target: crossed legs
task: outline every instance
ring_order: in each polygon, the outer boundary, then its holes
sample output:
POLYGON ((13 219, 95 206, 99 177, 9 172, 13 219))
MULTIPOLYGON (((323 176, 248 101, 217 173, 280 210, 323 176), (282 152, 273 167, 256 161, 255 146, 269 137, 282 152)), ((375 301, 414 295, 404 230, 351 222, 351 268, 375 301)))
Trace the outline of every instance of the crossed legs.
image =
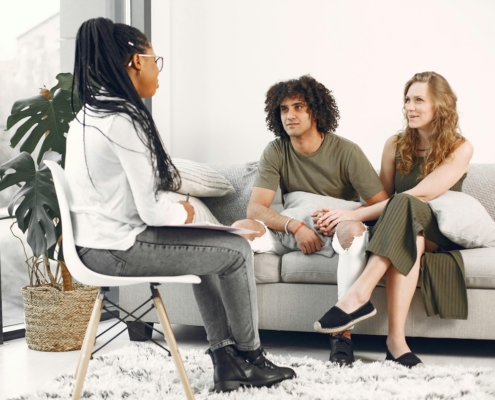
POLYGON ((396 358, 410 351, 405 339, 405 324, 407 316, 417 284, 420 270, 420 260, 427 247, 431 247, 435 246, 431 242, 427 242, 420 233, 416 238, 417 254, 417 258, 412 268, 407 276, 402 275, 396 268, 390 268, 392 265, 389 259, 375 254, 371 255, 369 259, 366 267, 361 275, 342 298, 335 305, 347 313, 352 313, 368 302, 374 289, 382 277, 386 274, 386 288, 388 311, 388 330, 387 345, 392 355, 396 358))

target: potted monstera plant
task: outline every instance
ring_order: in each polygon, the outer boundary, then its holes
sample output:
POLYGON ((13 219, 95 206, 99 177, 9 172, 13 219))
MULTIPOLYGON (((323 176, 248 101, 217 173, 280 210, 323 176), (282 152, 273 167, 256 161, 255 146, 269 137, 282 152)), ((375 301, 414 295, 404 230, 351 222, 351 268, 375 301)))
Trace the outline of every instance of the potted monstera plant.
MULTIPOLYGON (((63 166, 65 161, 66 139, 70 121, 75 118, 71 105, 72 77, 70 73, 57 74, 58 83, 51 89, 42 89, 39 95, 16 101, 8 118, 6 131, 16 128, 9 143, 14 148, 20 144, 20 154, 0 166, 0 191, 15 185, 20 187, 13 195, 7 209, 9 214, 8 218, 13 218, 21 231, 25 234, 26 241, 32 251, 32 256, 28 255, 20 238, 26 257, 26 262, 29 275, 29 285, 22 288, 26 327, 26 341, 31 349, 46 351, 64 351, 80 349, 98 288, 86 287, 73 281, 63 259, 61 243, 62 239, 62 223, 55 190, 50 171, 44 163, 45 160, 53 160, 63 166), (37 148, 41 145, 36 162, 31 155, 37 148)), ((79 108, 76 93, 74 96, 75 113, 79 108)))

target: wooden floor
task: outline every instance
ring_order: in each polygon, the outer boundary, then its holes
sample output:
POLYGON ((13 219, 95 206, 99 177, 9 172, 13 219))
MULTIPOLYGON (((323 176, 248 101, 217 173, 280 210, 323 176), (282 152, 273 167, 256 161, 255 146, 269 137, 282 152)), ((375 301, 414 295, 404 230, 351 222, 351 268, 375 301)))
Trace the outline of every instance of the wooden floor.
MULTIPOLYGON (((40 389, 60 374, 74 371, 80 351, 61 353, 38 352, 28 349, 24 339, 16 339, 0 345, 0 400, 8 399, 40 389)), ((459 365, 495 368, 495 341, 431 339, 410 338, 409 343, 411 348, 425 363, 439 365, 459 365)), ((307 356, 326 361, 329 355, 328 336, 315 333, 311 333, 268 331, 260 331, 262 345, 267 351, 277 355, 289 354, 300 357, 307 356)), ((385 357, 385 338, 359 335, 353 336, 355 348, 355 356, 365 362, 382 361, 385 357)), ((204 350, 208 348, 204 328, 175 325, 173 327, 180 349, 194 348, 204 350)), ((130 344, 126 332, 101 351, 102 354, 130 344)), ((104 330, 114 322, 106 321, 100 324, 100 330, 104 330)))

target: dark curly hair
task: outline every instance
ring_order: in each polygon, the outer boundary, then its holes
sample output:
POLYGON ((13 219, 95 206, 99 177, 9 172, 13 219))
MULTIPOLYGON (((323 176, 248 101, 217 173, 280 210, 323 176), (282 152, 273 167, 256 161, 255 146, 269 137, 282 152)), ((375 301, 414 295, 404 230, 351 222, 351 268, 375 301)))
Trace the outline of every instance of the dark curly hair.
POLYGON ((324 133, 334 133, 338 125, 338 121, 340 117, 338 108, 335 99, 332 95, 330 90, 309 75, 306 75, 299 78, 277 83, 270 88, 266 95, 265 106, 266 120, 268 129, 274 133, 276 137, 281 137, 288 140, 289 136, 286 132, 281 121, 280 110, 280 105, 283 100, 288 97, 299 97, 304 99, 313 118, 315 119, 318 131, 324 133))

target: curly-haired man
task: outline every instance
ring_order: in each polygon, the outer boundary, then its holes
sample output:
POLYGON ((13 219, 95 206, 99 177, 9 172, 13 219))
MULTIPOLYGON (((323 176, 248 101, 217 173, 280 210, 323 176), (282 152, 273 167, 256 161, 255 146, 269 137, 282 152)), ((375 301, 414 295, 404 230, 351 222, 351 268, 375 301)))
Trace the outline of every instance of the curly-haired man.
MULTIPOLYGON (((268 90, 265 103, 266 120, 268 127, 277 138, 268 144, 261 157, 247 212, 247 219, 235 222, 234 226, 251 229, 259 233, 244 235, 249 241, 254 252, 283 254, 298 249, 305 255, 321 251, 324 244, 321 237, 334 236, 331 245, 339 255, 338 270, 338 292, 341 297, 363 270, 365 263, 365 250, 368 240, 367 227, 360 221, 348 220, 347 210, 335 208, 331 223, 325 228, 319 225, 319 214, 330 209, 314 210, 313 214, 308 216, 312 224, 280 214, 270 208, 279 186, 283 195, 293 192, 300 191, 346 200, 359 200, 359 196, 369 205, 388 199, 387 195, 373 167, 360 148, 354 143, 335 134, 340 116, 336 102, 330 90, 310 76, 306 75, 296 79, 277 83, 268 90), (293 249, 287 247, 284 235, 289 236, 297 243, 297 248, 293 249)), ((335 333, 330 338, 330 361, 350 365, 354 360, 350 331, 335 333)))

